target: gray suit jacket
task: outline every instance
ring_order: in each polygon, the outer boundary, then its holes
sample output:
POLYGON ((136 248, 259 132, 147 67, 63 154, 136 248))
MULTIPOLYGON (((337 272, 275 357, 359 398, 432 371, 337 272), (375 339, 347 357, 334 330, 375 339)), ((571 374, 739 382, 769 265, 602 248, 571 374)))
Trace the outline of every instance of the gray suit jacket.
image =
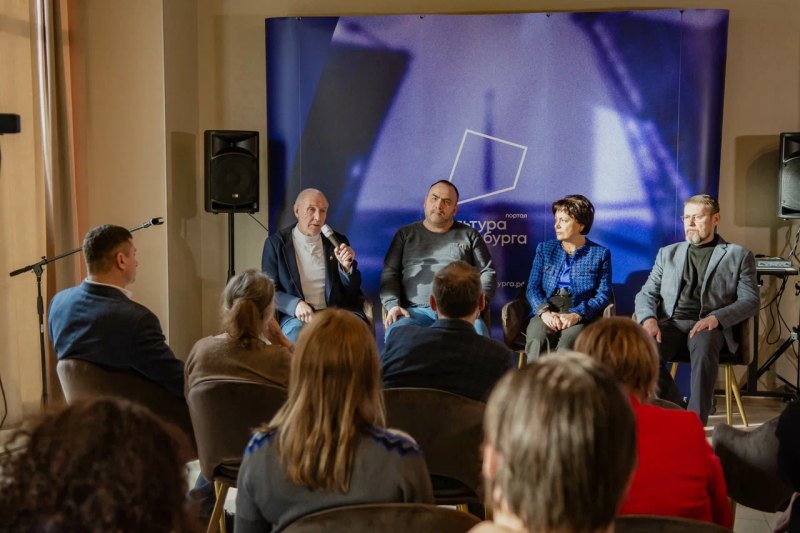
MULTIPOLYGON (((754 256, 750 251, 736 244, 728 243, 720 236, 707 268, 701 291, 701 318, 711 315, 715 315, 723 329, 727 347, 733 353, 738 348, 731 327, 759 313, 760 299, 756 276, 754 256)), ((653 268, 647 281, 635 298, 635 313, 640 324, 649 318, 655 318, 659 321, 672 318, 680 293, 689 243, 684 241, 660 249, 653 268)))

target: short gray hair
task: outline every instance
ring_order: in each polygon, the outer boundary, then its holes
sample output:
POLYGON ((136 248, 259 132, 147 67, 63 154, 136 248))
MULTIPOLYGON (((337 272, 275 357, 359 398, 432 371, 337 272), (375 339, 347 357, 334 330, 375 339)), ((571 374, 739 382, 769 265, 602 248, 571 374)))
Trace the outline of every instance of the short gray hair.
POLYGON ((637 463, 636 421, 630 402, 608 370, 588 356, 574 352, 559 352, 510 373, 501 379, 490 396, 485 414, 484 426, 486 443, 496 450, 499 465, 493 479, 486 479, 487 503, 496 507, 502 502, 522 521, 529 531, 570 531, 574 533, 586 533, 609 527, 637 463), (499 489, 501 502, 492 501, 495 489, 499 489))
POLYGON ((691 197, 684 202, 684 206, 690 203, 702 205, 706 207, 710 210, 711 214, 716 214, 720 212, 720 207, 718 201, 713 197, 709 195, 705 194, 699 194, 691 197))

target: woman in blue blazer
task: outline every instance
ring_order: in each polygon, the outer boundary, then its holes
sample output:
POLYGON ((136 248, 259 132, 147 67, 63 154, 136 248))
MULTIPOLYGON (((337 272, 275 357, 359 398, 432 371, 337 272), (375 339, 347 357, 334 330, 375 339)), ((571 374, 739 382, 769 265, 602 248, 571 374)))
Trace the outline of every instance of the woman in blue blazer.
POLYGON ((549 352, 558 349, 570 349, 579 333, 586 325, 602 315, 605 308, 611 301, 611 257, 608 249, 589 240, 585 237, 590 231, 594 218, 594 205, 583 195, 570 195, 551 204, 555 220, 556 239, 538 244, 527 287, 526 295, 532 309, 531 319, 527 329, 526 351, 529 362, 537 359, 542 351, 549 352))

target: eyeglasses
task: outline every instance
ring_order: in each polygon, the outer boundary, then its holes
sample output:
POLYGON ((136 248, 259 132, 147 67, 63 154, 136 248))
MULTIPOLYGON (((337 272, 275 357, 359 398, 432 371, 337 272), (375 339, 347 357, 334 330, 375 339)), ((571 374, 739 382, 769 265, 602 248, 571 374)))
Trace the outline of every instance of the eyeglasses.
POLYGON ((698 215, 684 215, 679 217, 679 219, 683 221, 685 223, 690 221, 695 222, 695 221, 706 217, 711 215, 708 213, 704 214, 698 215))

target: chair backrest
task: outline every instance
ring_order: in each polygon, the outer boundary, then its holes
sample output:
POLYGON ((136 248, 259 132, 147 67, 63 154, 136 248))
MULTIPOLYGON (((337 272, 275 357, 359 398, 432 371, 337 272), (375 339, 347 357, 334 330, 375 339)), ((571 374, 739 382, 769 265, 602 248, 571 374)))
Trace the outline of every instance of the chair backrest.
POLYGON ((372 333, 375 334, 375 328, 374 307, 370 299, 368 298, 362 293, 359 297, 359 301, 361 305, 361 308, 368 322, 368 326, 369 326, 372 333))
POLYGON ((465 533, 481 521, 478 518, 470 514, 452 509, 423 504, 398 503, 396 504, 376 504, 349 506, 330 509, 305 516, 290 524, 284 531, 288 533, 399 533, 422 532, 453 533, 465 533))
POLYGON ((218 479, 228 485, 234 487, 245 448, 251 437, 254 429, 263 423, 270 421, 286 400, 288 390, 272 385, 240 380, 214 380, 199 383, 190 389, 187 399, 196 437, 201 471, 206 480, 218 479))
POLYGON ((430 474, 458 480, 476 493, 481 483, 481 470, 482 458, 480 450, 482 439, 482 426, 486 404, 444 391, 420 388, 398 388, 384 390, 388 427, 402 430, 412 436, 423 451, 430 474))
POLYGON ((777 475, 778 438, 774 435, 778 424, 778 416, 751 431, 743 431, 723 423, 716 424, 713 431, 712 446, 721 463, 728 489, 728 496, 738 503, 756 510, 769 513, 776 512, 780 506, 790 498, 793 492, 791 488, 783 483, 777 475))
POLYGON ((684 410, 682 407, 670 401, 658 398, 652 398, 646 403, 665 409, 680 410, 684 410))
POLYGON ((620 516, 615 519, 615 533, 723 533, 732 531, 720 526, 712 523, 682 518, 653 516, 620 516))
POLYGON ((68 403, 72 403, 81 397, 104 396, 119 397, 144 406, 151 410, 155 415, 183 430, 191 440, 196 451, 193 427, 187 404, 184 399, 173 396, 164 388, 144 378, 132 373, 108 370, 100 366, 83 360, 69 358, 60 360, 57 364, 57 372, 68 403))

